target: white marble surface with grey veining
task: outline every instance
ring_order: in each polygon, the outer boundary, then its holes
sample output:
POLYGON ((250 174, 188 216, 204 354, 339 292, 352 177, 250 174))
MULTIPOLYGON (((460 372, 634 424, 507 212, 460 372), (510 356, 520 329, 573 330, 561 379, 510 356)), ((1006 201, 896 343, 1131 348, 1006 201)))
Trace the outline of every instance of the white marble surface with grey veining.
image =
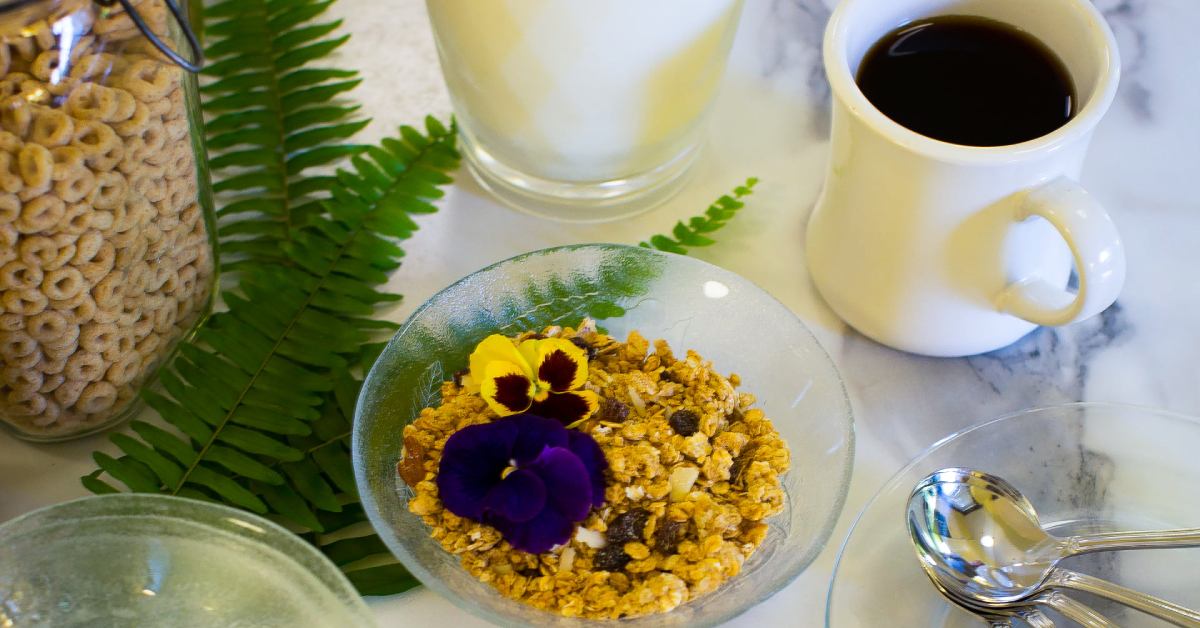
MULTIPOLYGON (((820 66, 820 37, 831 8, 821 0, 748 0, 728 75, 712 119, 709 149, 691 182, 677 198, 650 214, 613 225, 580 226, 551 223, 515 213, 492 202, 464 172, 434 215, 421 219, 421 230, 406 246, 409 256, 390 284, 407 298, 389 317, 400 321, 426 298, 455 279, 492 262, 538 247, 589 241, 635 242, 701 210, 711 200, 751 174, 763 180, 747 209, 720 234, 719 244, 696 255, 745 275, 786 303, 813 329, 840 367, 855 406, 858 441, 857 464, 848 502, 828 549, 790 587, 731 623, 735 626, 817 626, 823 622, 824 598, 836 551, 855 514, 876 488, 907 459, 946 434, 1017 409, 1077 400, 1125 401, 1200 415, 1200 44, 1200 4, 1194 0, 1097 0, 1115 30, 1122 51, 1123 77, 1118 97, 1096 134, 1082 181, 1108 209, 1125 239, 1129 264, 1127 285, 1119 302, 1100 317, 1070 327, 1037 331, 1007 349, 963 360, 913 357, 880 346, 846 329, 821 301, 806 274, 802 244, 803 225, 817 196, 828 152, 829 91, 820 66)), ((341 53, 341 63, 362 70, 364 82, 353 95, 374 120, 360 138, 371 142, 428 113, 447 114, 449 110, 421 0, 343 0, 333 8, 353 36, 341 53)), ((91 469, 90 450, 112 447, 99 436, 59 446, 33 446, 0 437, 0 522, 39 506, 85 494, 76 478, 91 469)), ((420 590, 372 602, 383 626, 486 625, 431 592, 420 590)))

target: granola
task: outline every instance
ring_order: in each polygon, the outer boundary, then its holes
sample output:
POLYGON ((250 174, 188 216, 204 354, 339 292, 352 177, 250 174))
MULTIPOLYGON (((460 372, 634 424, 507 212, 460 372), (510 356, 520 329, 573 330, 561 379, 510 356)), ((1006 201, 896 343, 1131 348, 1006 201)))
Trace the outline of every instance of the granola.
POLYGON ((784 494, 780 477, 789 467, 789 449, 749 393, 738 392, 739 376, 723 377, 694 350, 678 359, 664 340, 651 343, 634 330, 624 343, 600 332, 587 319, 577 329, 553 327, 517 337, 563 337, 588 350, 588 378, 584 388, 597 394, 600 408, 575 428, 593 437, 607 458, 605 504, 589 513, 569 542, 539 555, 514 549, 494 527, 451 514, 440 501, 436 479, 443 448, 450 435, 466 426, 491 422, 498 417, 478 394, 469 393, 462 374, 442 385, 442 405, 424 409, 403 434, 404 452, 397 471, 414 490, 408 508, 428 525, 432 536, 449 552, 459 555, 463 568, 504 595, 535 607, 575 618, 621 618, 667 611, 714 590, 737 573, 767 535, 765 519, 783 510, 784 494))

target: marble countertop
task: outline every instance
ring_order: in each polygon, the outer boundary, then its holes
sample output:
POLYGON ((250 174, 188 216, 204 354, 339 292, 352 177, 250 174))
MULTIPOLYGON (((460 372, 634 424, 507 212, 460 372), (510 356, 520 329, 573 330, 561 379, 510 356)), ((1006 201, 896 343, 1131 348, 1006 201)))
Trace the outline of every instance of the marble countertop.
MULTIPOLYGON (((863 503, 905 461, 941 437, 984 420, 1024 408, 1081 400, 1122 401, 1200 415, 1200 324, 1200 274, 1200 192, 1193 187, 1200 170, 1200 86, 1195 65, 1200 59, 1200 4, 1192 0, 1097 0, 1117 35, 1123 61, 1122 83, 1114 106, 1097 131, 1081 182, 1108 208, 1125 241, 1129 263, 1127 284, 1119 301, 1101 316, 1067 328, 1038 330, 1006 349, 966 359, 923 359, 884 348, 847 329, 820 300, 806 272, 802 244, 803 225, 817 195, 828 155, 829 93, 820 64, 819 41, 831 8, 821 0, 747 0, 728 75, 712 119, 709 148, 684 192, 657 211, 626 221, 598 226, 562 225, 515 213, 496 204, 463 172, 434 215, 420 219, 421 231, 405 245, 408 257, 389 285, 406 300, 387 317, 399 321, 439 288, 480 267, 531 249, 586 241, 633 242, 669 229, 676 220, 702 211, 709 201, 751 175, 762 181, 746 210, 720 234, 720 243, 695 255, 749 277, 794 310, 814 331, 842 371, 855 409, 858 444, 854 477, 846 507, 825 552, 788 588, 729 624, 733 626, 816 626, 823 621, 825 594, 838 546, 863 503)), ((360 138, 371 142, 428 113, 450 113, 421 0, 343 1, 332 8, 353 36, 343 50, 341 63, 361 69, 365 83, 354 94, 373 121, 360 138)), ((86 494, 77 478, 93 469, 90 451, 115 449, 101 436, 48 447, 21 443, 0 434, 0 522, 37 507, 86 494)), ((430 592, 420 590, 371 602, 383 626, 426 626, 435 620, 464 628, 487 625, 430 592)))

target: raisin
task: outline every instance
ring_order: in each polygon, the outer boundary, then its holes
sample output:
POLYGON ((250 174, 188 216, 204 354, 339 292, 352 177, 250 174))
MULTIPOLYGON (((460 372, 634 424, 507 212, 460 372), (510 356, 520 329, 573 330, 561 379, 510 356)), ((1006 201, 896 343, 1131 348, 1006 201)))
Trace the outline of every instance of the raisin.
POLYGON ((659 522, 655 534, 655 549, 666 555, 674 554, 686 531, 687 526, 686 522, 664 520, 659 522))
POLYGON ((621 401, 611 398, 607 398, 601 403, 598 414, 598 420, 615 423, 622 423, 628 418, 629 412, 629 407, 621 401))
POLYGON ((418 441, 411 437, 405 437, 401 461, 397 465, 397 472, 407 485, 411 487, 424 480, 425 474, 424 461, 425 463, 426 450, 418 441))
POLYGON ((623 570, 632 558, 626 553, 621 545, 610 544, 598 551, 593 561, 593 568, 598 571, 606 571, 613 572, 623 570))
POLYGON ((609 525, 606 534, 606 539, 609 544, 621 545, 631 541, 642 541, 644 530, 650 516, 649 511, 641 508, 635 508, 617 516, 609 525))
POLYGON ((669 371, 664 369, 660 374, 660 381, 667 382, 676 382, 678 381, 674 375, 669 371))
POLYGON ((455 385, 459 387, 463 387, 463 378, 469 374, 469 369, 463 369, 453 373, 452 378, 455 385))
POLYGON ((542 575, 539 569, 532 567, 523 567, 519 569, 518 568, 517 573, 522 576, 531 578, 538 577, 542 575))
POLYGON ((597 354, 597 349, 581 337, 575 336, 570 338, 570 342, 581 349, 585 350, 589 361, 594 359, 597 354))
POLYGON ((734 460, 730 468, 730 474, 729 483, 736 484, 740 479, 740 477, 746 468, 753 460, 753 447, 746 447, 734 460))
POLYGON ((695 412, 688 410, 680 410, 675 412, 669 417, 668 422, 671 428, 678 434, 685 437, 689 437, 698 431, 700 421, 699 417, 695 412))

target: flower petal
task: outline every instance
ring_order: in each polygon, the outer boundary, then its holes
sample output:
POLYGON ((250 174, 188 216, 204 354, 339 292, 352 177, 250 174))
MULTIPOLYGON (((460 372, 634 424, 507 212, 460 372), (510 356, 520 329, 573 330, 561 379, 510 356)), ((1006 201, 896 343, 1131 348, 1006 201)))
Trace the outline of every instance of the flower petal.
POLYGON ((518 469, 509 474, 488 493, 483 503, 484 510, 516 523, 522 523, 530 520, 545 508, 547 499, 547 490, 543 482, 537 474, 531 471, 518 469))
POLYGON ((531 403, 534 390, 533 382, 525 375, 520 366, 511 362, 494 361, 487 364, 481 386, 480 393, 491 409, 501 416, 506 416, 527 410, 531 403))
POLYGON ((523 523, 516 523, 496 517, 490 517, 484 521, 499 530, 507 541, 516 549, 536 554, 540 554, 569 541, 576 527, 576 522, 570 520, 552 508, 545 508, 535 518, 523 523))
POLYGON ((605 471, 608 465, 603 453, 599 446, 590 435, 574 430, 568 430, 568 447, 580 460, 588 471, 592 487, 592 507, 597 508, 603 505, 605 498, 605 471))
POLYGON ((534 401, 529 408, 530 413, 549 418, 557 419, 566 426, 589 416, 598 408, 598 397, 593 391, 569 391, 564 393, 550 394, 546 399, 539 401, 534 401))
POLYGON ((540 341, 537 346, 536 373, 538 381, 553 392, 563 392, 581 387, 587 380, 588 375, 586 351, 567 340, 560 338, 548 338, 540 341))
POLYGON ((529 379, 533 379, 533 372, 530 361, 524 358, 510 339, 498 334, 494 334, 484 339, 476 348, 469 358, 469 365, 471 380, 475 385, 481 385, 485 378, 485 369, 490 362, 507 362, 517 365, 529 379))
POLYGON ((517 427, 519 433, 513 445, 511 456, 520 468, 531 463, 548 447, 564 447, 568 445, 568 432, 559 421, 530 414, 522 414, 509 418, 517 427))
POLYGON ((518 432, 517 427, 509 422, 494 422, 464 427, 451 435, 444 446, 436 480, 439 496, 446 508, 456 515, 476 520, 482 516, 484 499, 495 486, 500 483, 503 470, 507 467, 518 432))
POLYGON ((547 499, 547 509, 554 509, 571 521, 580 521, 586 518, 593 504, 592 482, 587 468, 577 455, 565 447, 552 447, 544 450, 536 460, 524 468, 537 474, 545 484, 547 499))

